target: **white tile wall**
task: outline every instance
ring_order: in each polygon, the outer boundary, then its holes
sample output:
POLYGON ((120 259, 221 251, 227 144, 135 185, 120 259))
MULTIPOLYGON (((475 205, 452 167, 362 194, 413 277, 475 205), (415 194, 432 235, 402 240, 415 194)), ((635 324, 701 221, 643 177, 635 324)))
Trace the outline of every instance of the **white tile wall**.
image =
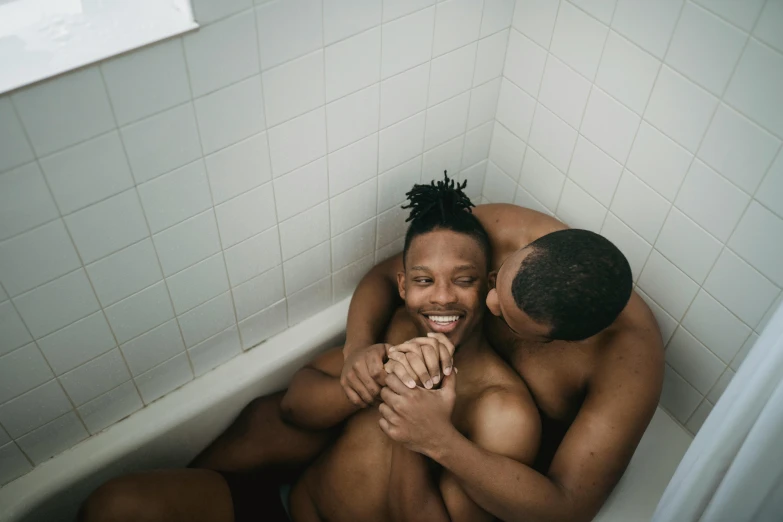
POLYGON ((515 203, 555 215, 572 226, 600 231, 620 248, 629 260, 638 290, 658 320, 668 351, 662 404, 690 431, 697 432, 783 294, 781 263, 783 236, 783 46, 779 29, 783 14, 778 1, 754 0, 742 3, 718 0, 517 0, 509 36, 483 195, 489 201, 506 201, 511 192, 515 203))
POLYGON ((670 356, 663 402, 683 423, 695 430, 731 376, 726 364, 736 369, 780 295, 779 243, 760 239, 780 236, 782 211, 783 64, 777 3, 755 0, 744 10, 722 2, 670 0, 644 4, 630 0, 301 0, 262 2, 236 0, 220 3, 196 1, 200 31, 142 49, 0 98, 0 356, 20 369, 3 382, 0 418, 2 483, 55 453, 100 430, 227 359, 349 294, 364 271, 401 248, 405 213, 398 208, 411 184, 448 168, 476 199, 522 203, 606 234, 624 250, 667 339, 689 340, 670 356))

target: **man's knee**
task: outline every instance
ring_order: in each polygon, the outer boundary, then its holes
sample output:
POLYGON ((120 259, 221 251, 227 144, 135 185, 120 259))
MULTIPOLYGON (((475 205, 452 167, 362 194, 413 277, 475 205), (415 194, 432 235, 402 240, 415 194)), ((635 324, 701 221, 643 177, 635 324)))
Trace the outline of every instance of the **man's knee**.
POLYGON ((141 487, 138 479, 133 477, 121 477, 107 482, 94 491, 82 505, 79 514, 78 522, 129 522, 134 521, 147 522, 165 521, 165 514, 159 501, 149 494, 149 489, 141 487))

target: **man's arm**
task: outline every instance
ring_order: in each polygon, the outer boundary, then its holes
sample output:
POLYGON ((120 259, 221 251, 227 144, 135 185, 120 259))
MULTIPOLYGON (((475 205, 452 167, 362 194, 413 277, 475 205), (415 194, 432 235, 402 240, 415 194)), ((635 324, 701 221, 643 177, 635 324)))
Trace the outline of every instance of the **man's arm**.
POLYGON ((341 386, 339 378, 343 363, 342 348, 334 348, 323 354, 295 374, 281 402, 281 416, 288 422, 301 428, 316 430, 328 429, 338 424, 360 409, 348 399, 341 386))
POLYGON ((604 367, 591 387, 580 411, 557 451, 546 476, 515 460, 487 451, 462 436, 451 424, 434 426, 431 419, 440 419, 435 403, 414 405, 401 395, 399 405, 407 405, 405 414, 399 414, 398 433, 389 433, 392 438, 424 453, 454 474, 469 496, 490 513, 505 521, 590 521, 598 511, 622 475, 657 406, 662 380, 662 350, 635 348, 623 354, 615 354, 612 361, 602 361, 604 367), (425 430, 413 428, 422 423, 425 430))

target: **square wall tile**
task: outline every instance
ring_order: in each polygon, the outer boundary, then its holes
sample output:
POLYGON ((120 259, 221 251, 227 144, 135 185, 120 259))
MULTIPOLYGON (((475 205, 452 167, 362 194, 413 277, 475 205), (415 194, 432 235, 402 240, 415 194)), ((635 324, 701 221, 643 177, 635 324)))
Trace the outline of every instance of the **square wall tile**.
POLYGON ((336 271, 340 270, 364 257, 372 254, 374 250, 376 229, 376 220, 373 218, 341 234, 334 237, 331 242, 332 254, 332 269, 336 271))
POLYGON ((271 182, 261 186, 216 207, 216 213, 220 236, 223 247, 227 248, 255 235, 275 225, 276 221, 273 192, 271 182))
POLYGON ((73 408, 56 380, 50 380, 45 384, 12 400, 0 405, 0 422, 11 437, 17 438, 59 417, 73 408))
POLYGON ((424 139, 424 150, 428 150, 457 136, 464 133, 466 129, 470 98, 470 93, 467 92, 454 98, 428 109, 426 116, 426 125, 424 139))
POLYGON ((195 346, 188 351, 195 375, 199 376, 227 361, 237 355, 241 354, 241 343, 238 328, 234 326, 203 342, 195 346))
POLYGON ((502 75, 508 44, 509 34, 510 30, 504 30, 482 39, 479 41, 477 50, 473 81, 474 86, 482 84, 492 79, 502 75))
POLYGON ((726 364, 730 363, 750 334, 752 330, 732 314, 724 307, 702 289, 692 304, 683 321, 682 325, 726 364))
POLYGON ((98 67, 93 66, 60 76, 16 92, 11 97, 38 157, 54 152, 109 131, 115 126, 109 101, 98 67))
POLYGON ((326 125, 328 141, 328 150, 332 152, 376 132, 379 127, 379 94, 380 90, 378 85, 375 85, 331 103, 326 108, 326 125))
POLYGON ((541 103, 565 121, 575 128, 579 128, 590 93, 590 82, 552 55, 547 61, 538 98, 541 103))
POLYGON ((5 402, 43 384, 54 377, 46 361, 34 342, 0 358, 0 404, 5 402))
POLYGON ((614 160, 588 140, 579 135, 567 176, 575 182, 606 208, 610 205, 622 173, 622 165, 614 160))
POLYGON ((112 105, 119 125, 124 125, 190 100, 190 88, 181 39, 172 39, 122 55, 104 62, 100 65, 112 105), (166 82, 159 81, 165 77, 166 82))
POLYGON ((732 0, 693 0, 698 4, 715 13, 746 31, 751 31, 764 3, 764 0, 751 0, 746 2, 738 3, 732 0))
POLYGON ((153 233, 158 232, 208 209, 212 205, 210 192, 203 160, 198 160, 144 184, 138 187, 139 194, 151 229, 153 233))
POLYGON ((108 320, 117 339, 121 344, 143 333, 148 331, 174 317, 174 313, 168 291, 164 282, 160 282, 105 309, 108 320))
POLYGON ((169 360, 155 368, 135 378, 139 391, 145 404, 149 404, 193 379, 193 373, 187 355, 183 353, 169 360))
POLYGON ((208 25, 202 25, 198 31, 186 34, 183 38, 185 53, 194 98, 211 92, 258 73, 259 68, 255 21, 252 10, 241 13, 208 25))
POLYGON ((665 53, 674 30, 683 4, 683 0, 663 0, 655 3, 641 2, 634 0, 618 0, 612 23, 613 28, 638 45, 661 60, 665 53))
POLYGON ((577 137, 577 131, 571 127, 543 106, 539 105, 536 110, 528 143, 533 148, 562 172, 567 172, 577 137))
POLYGON ((783 193, 783 153, 778 153, 778 157, 770 168, 762 183, 756 193, 755 198, 772 210, 779 216, 783 216, 783 198, 779 198, 778 195, 783 193))
POLYGON ((287 304, 285 300, 281 300, 268 308, 249 317, 239 323, 239 327, 240 331, 243 349, 247 350, 267 339, 286 329, 288 324, 287 319, 287 304))
POLYGON ((381 64, 381 29, 378 27, 329 46, 325 50, 326 100, 331 101, 376 83, 380 80, 381 64))
MULTIPOLYGON (((754 35, 779 51, 783 52, 783 38, 778 30, 783 19, 783 6, 776 2, 766 2, 754 32, 754 35)), ((757 8, 761 4, 761 0, 755 0, 753 8, 757 8)), ((754 13, 755 9, 750 11, 746 16, 746 20, 754 13)), ((743 27, 749 30, 749 26, 755 19, 754 17, 751 22, 743 27)))
POLYGON ((484 181, 484 189, 481 194, 491 203, 511 203, 514 199, 514 193, 517 187, 515 181, 490 161, 487 165, 487 172, 484 181))
POLYGON ((405 195, 412 187, 416 183, 420 181, 422 173, 422 157, 416 157, 378 176, 378 213, 382 213, 399 204, 405 200, 405 195))
POLYGON ((668 216, 655 245, 657 250, 698 283, 702 284, 721 251, 723 246, 720 242, 674 207, 668 216))
POLYGON ((91 434, 95 434, 143 407, 143 404, 133 383, 129 381, 92 401, 78 408, 78 411, 91 434))
POLYGON ((136 190, 131 189, 65 217, 65 222, 78 251, 84 263, 89 263, 123 248, 148 236, 149 232, 146 220, 136 190))
POLYGON ((670 203, 626 170, 621 179, 611 205, 611 211, 650 243, 654 243, 670 208, 670 203))
POLYGON ((332 294, 333 302, 337 302, 352 295, 356 287, 363 277, 373 266, 374 256, 371 254, 345 268, 334 273, 332 277, 332 294))
POLYGON ((414 116, 381 131, 379 137, 379 172, 383 172, 397 165, 422 153, 424 144, 425 124, 425 113, 423 112, 414 116))
POLYGON ((194 101, 203 150, 205 154, 209 154, 260 132, 266 128, 260 76, 254 76, 247 79, 206 95, 194 101))
POLYGON ((198 306, 179 317, 179 322, 186 345, 192 347, 199 343, 216 335, 230 327, 236 325, 236 321, 231 293, 227 292, 198 306))
POLYGON ((10 300, 0 303, 0 356, 8 353, 33 340, 10 300))
POLYGON ((16 167, 33 160, 34 155, 21 124, 14 111, 10 97, 7 96, 0 99, 0 172, 16 167))
POLYGON ((554 212, 557 206, 565 180, 565 176, 557 169, 532 149, 528 149, 525 155, 525 159, 522 168, 520 179, 520 185, 551 211, 554 212))
POLYGON ((467 132, 465 136, 462 157, 461 167, 466 168, 474 165, 488 158, 490 149, 493 129, 494 125, 490 122, 467 132))
POLYGON ((468 90, 471 88, 475 64, 477 44, 473 43, 432 60, 429 88, 428 105, 432 106, 468 90))
POLYGON ((401 237, 386 245, 376 250, 375 259, 377 263, 382 262, 396 255, 400 255, 402 252, 404 241, 404 237, 401 237))
POLYGON ((242 321, 248 317, 270 306, 279 300, 284 298, 283 270, 280 265, 244 283, 239 285, 233 289, 233 295, 237 318, 238 321, 242 321))
POLYGON ((272 171, 275 177, 282 175, 325 155, 326 151, 326 118, 324 108, 319 108, 275 127, 271 128, 268 133, 272 171))
POLYGON ((531 95, 536 97, 539 91, 547 57, 546 50, 513 29, 510 33, 504 71, 504 76, 531 95))
POLYGON ((61 375, 59 379, 68 395, 77 406, 91 400, 130 379, 130 375, 118 348, 114 349, 65 374, 61 375))
POLYGON ((748 193, 754 193, 772 162, 782 141, 774 137, 740 114, 721 103, 708 129, 704 140, 699 149, 698 156, 702 160, 748 193))
POLYGON ((485 0, 483 10, 480 35, 483 37, 497 32, 510 27, 512 21, 516 0, 485 0))
POLYGON ((50 458, 74 446, 81 441, 87 438, 88 434, 81 421, 73 411, 68 413, 41 427, 23 436, 18 440, 18 444, 36 465, 40 465, 50 458))
POLYGON ((389 21, 422 9, 436 3, 436 0, 401 0, 393 2, 384 2, 383 9, 383 23, 389 21))
POLYGON ((274 187, 277 216, 280 221, 287 219, 327 199, 329 194, 328 186, 327 163, 326 156, 290 173, 275 179, 273 183, 274 187))
POLYGON ((448 0, 438 4, 436 13, 433 48, 433 55, 438 56, 478 40, 482 21, 483 0, 448 0))
POLYGON ((607 27, 565 1, 561 2, 550 48, 550 52, 591 80, 595 77, 608 31, 607 27))
POLYGON ((619 162, 625 164, 639 125, 640 120, 639 116, 597 88, 593 88, 587 106, 580 130, 583 135, 619 162))
POLYGON ((666 362, 700 393, 706 395, 726 368, 725 364, 686 330, 680 326, 670 341, 666 350, 666 362))
POLYGON ((377 175, 378 155, 378 135, 374 134, 370 136, 329 154, 328 161, 329 194, 333 196, 377 175))
POLYGON ((80 267, 81 264, 63 223, 59 219, 0 243, 0 281, 10 295, 14 296, 32 289, 80 267))
MULTIPOLYGON (((409 212, 396 205, 389 210, 378 215, 376 239, 376 247, 379 249, 398 239, 403 238, 408 226, 405 220, 409 214, 409 212)), ((402 242, 399 247, 394 253, 401 251, 402 247, 402 242)))
POLYGON ((141 183, 198 159, 201 155, 201 148, 193 106, 187 103, 165 111, 123 128, 120 132, 136 182, 141 183))
POLYGON ((376 215, 377 183, 374 178, 331 199, 330 200, 330 213, 331 235, 336 236, 371 218, 376 215))
MULTIPOLYGON (((554 213, 551 211, 534 197, 526 190, 522 186, 518 185, 516 191, 516 195, 514 199, 514 204, 525 208, 529 208, 550 216, 554 216, 554 213)), ((481 198, 479 193, 479 198, 481 198)))
POLYGON ((678 420, 682 424, 686 423, 697 407, 704 398, 700 393, 667 364, 665 369, 663 387, 660 404, 678 420))
POLYGON ((330 275, 330 247, 329 242, 324 242, 310 250, 285 262, 284 267, 285 285, 286 295, 290 296, 321 279, 330 275))
POLYGON ((0 175, 0 241, 44 223, 58 217, 59 213, 50 193, 40 169, 36 163, 30 163, 0 175))
POLYGON ((296 324, 329 307, 332 303, 332 284, 331 277, 328 277, 293 295, 288 298, 288 314, 289 326, 296 324))
POLYGON ((549 48, 558 12, 559 0, 517 0, 513 18, 512 25, 515 29, 545 48, 549 48))
POLYGON ((88 315, 98 310, 100 307, 83 269, 80 269, 13 299, 22 318, 35 338, 39 338, 88 315))
POLYGON ((205 161, 209 183, 215 204, 219 204, 258 186, 272 179, 269 150, 266 133, 260 133, 206 157, 205 161))
POLYGON ((170 275, 196 263, 220 251, 220 239, 215 214, 211 209, 157 234, 153 238, 158 256, 165 276, 170 275))
POLYGON ((666 345, 669 341, 679 325, 677 321, 673 318, 647 295, 638 288, 635 291, 645 302, 649 307, 653 314, 660 328, 663 343, 666 345))
POLYGON ((278 265, 282 262, 280 242, 277 227, 273 227, 224 251, 226 264, 231 285, 235 286, 278 265))
POLYGON ((586 229, 595 232, 599 234, 607 212, 607 209, 577 185, 570 180, 566 180, 558 205, 556 214, 564 222, 575 228, 586 229))
POLYGON ((431 56, 434 28, 435 8, 429 8, 409 15, 385 24, 383 28, 382 44, 381 77, 385 79, 429 60, 431 56))
POLYGON ((143 289, 162 279, 161 268, 151 239, 147 238, 118 252, 85 267, 89 276, 99 300, 103 306, 108 306, 143 289))
POLYGON ((779 261, 783 258, 783 220, 762 206, 757 201, 752 201, 728 243, 729 247, 777 285, 783 287, 783 267, 779 261))
POLYGON ((38 340, 39 347, 54 371, 58 376, 116 347, 116 343, 103 312, 97 312, 49 335, 38 340))
POLYGON ((681 320, 691 302, 699 289, 698 285, 656 251, 653 250, 638 281, 640 288, 673 317, 677 320, 681 320))
POLYGON ((621 250, 630 264, 634 281, 638 280, 652 247, 651 245, 613 214, 609 211, 602 226, 601 233, 621 250))
POLYGON ((778 289, 768 280, 729 250, 725 249, 707 278, 703 288, 747 324, 754 327, 758 324, 778 293, 778 289))
POLYGON ((327 45, 381 24, 382 10, 382 0, 324 0, 323 10, 324 43, 327 45))
POLYGON ((690 151, 695 152, 707 128, 717 103, 717 99, 709 93, 664 65, 660 72, 645 113, 645 119, 690 151))
POLYGON ((195 13, 195 17, 198 23, 204 25, 226 17, 243 10, 251 8, 253 4, 252 0, 230 0, 218 3, 213 2, 209 0, 195 0, 192 5, 195 13))
POLYGON ((323 44, 323 10, 321 0, 294 0, 283 2, 271 2, 260 5, 256 9, 261 64, 264 69, 272 67, 320 48, 323 44))
POLYGON ((495 123, 489 153, 489 159, 493 162, 514 180, 518 179, 520 170, 525 154, 525 144, 518 138, 499 123, 495 123))
POLYGON ((269 126, 277 125, 294 117, 324 105, 325 101, 324 92, 324 50, 319 50, 266 71, 262 75, 264 101, 266 113, 266 120, 269 126))
POLYGON ((427 101, 430 72, 430 64, 426 63, 384 80, 380 87, 380 128, 384 128, 425 109, 427 105, 427 101))
POLYGON ((523 141, 529 138, 530 130, 533 120, 536 104, 535 99, 520 89, 511 82, 503 78, 497 104, 496 120, 508 129, 523 141))
POLYGON ((428 183, 433 180, 438 181, 443 179, 444 171, 448 172, 452 177, 456 177, 461 168, 461 158, 463 147, 464 136, 461 135, 424 153, 422 164, 422 174, 420 180, 421 183, 428 183))
POLYGON ((612 96, 639 114, 643 113, 653 87, 660 65, 660 61, 627 40, 614 31, 610 31, 598 70, 595 83, 612 96))
POLYGON ((608 25, 611 21, 617 0, 574 0, 573 3, 602 22, 608 25))
POLYGON ((112 132, 41 159, 40 163, 56 200, 62 213, 67 214, 134 186, 123 148, 117 132, 112 132))
POLYGON ((693 155, 646 122, 642 121, 628 159, 626 167, 637 176, 669 201, 673 201, 691 163, 693 155))
POLYGON ((727 84, 747 40, 747 34, 693 3, 686 3, 676 28, 665 59, 666 63, 713 93, 720 96, 723 92, 727 84))
POLYGON ((220 294, 229 290, 229 283, 225 264, 222 254, 218 254, 167 278, 167 281, 176 313, 180 314, 195 307, 220 294))
POLYGON ((12 443, 8 443, 0 447, 0 486, 8 483, 32 470, 31 464, 16 444, 12 443))
POLYGON ((727 181, 697 159, 692 165, 675 201, 675 206, 720 240, 725 242, 740 219, 750 199, 748 195, 727 181))
POLYGON ((470 106, 468 116, 468 129, 472 129, 478 126, 495 120, 501 83, 501 78, 497 78, 471 90, 470 106))
POLYGON ((286 221, 280 223, 279 228, 283 259, 287 260, 324 241, 328 240, 330 236, 329 213, 329 204, 324 202, 286 221))
POLYGON ((133 375, 137 376, 173 357, 185 350, 182 336, 176 320, 171 320, 149 331, 122 345, 121 350, 133 375))

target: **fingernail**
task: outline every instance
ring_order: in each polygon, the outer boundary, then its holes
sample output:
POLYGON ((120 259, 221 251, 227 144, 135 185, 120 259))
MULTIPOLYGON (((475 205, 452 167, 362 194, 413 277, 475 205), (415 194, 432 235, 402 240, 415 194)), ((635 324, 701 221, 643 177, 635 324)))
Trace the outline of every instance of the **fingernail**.
POLYGON ((412 389, 416 386, 414 381, 410 380, 406 382, 406 384, 407 386, 412 389))
POLYGON ((429 380, 428 379, 425 383, 425 387, 428 389, 432 388, 432 382, 429 380))
POLYGON ((396 350, 392 347, 387 350, 390 352, 394 351, 396 350))
POLYGON ((434 384, 438 384, 439 380, 440 382, 440 378, 439 376, 435 376, 434 378, 433 376, 433 380, 434 384))
POLYGON ((451 367, 448 367, 444 368, 444 374, 446 375, 450 375, 452 370, 451 371, 451 367))

